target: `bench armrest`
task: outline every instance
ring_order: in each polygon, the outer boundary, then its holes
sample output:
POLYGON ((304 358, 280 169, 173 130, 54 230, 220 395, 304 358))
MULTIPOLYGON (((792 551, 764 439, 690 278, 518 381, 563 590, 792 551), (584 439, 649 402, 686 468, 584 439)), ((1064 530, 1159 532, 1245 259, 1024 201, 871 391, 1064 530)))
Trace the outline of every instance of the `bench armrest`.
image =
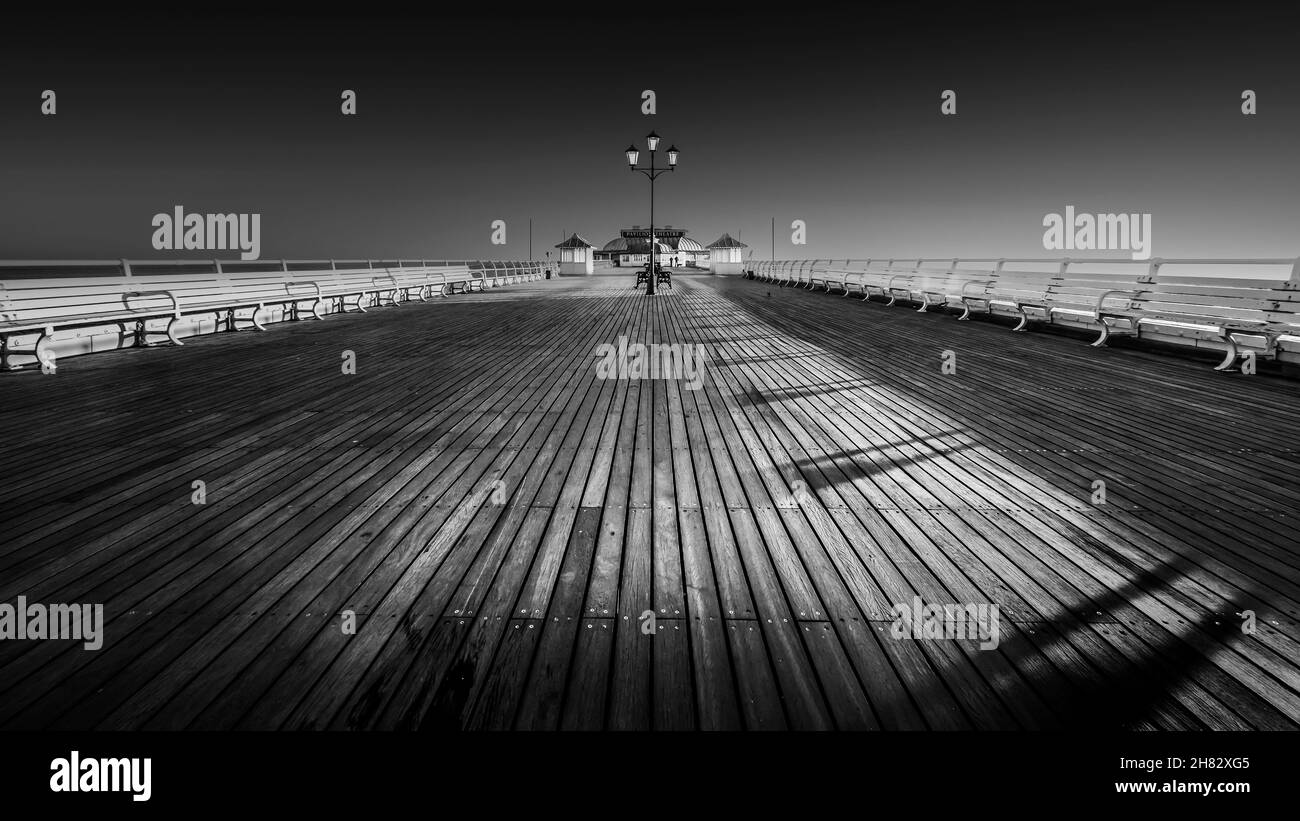
POLYGON ((1133 298, 1137 297, 1141 292, 1137 290, 1111 289, 1102 293, 1098 298, 1095 311, 1099 316, 1104 306, 1104 302, 1109 298, 1116 296, 1123 295, 1133 298))
MULTIPOLYGON (((181 315, 181 308, 178 298, 170 290, 153 290, 149 291, 131 291, 123 293, 123 300, 126 304, 129 297, 164 296, 169 298, 173 306, 172 310, 174 317, 179 318, 181 315)), ((129 303, 126 308, 130 309, 129 303)))
MULTIPOLYGON (((887 280, 886 289, 891 291, 894 290, 894 281, 899 278, 902 277, 910 280, 913 275, 911 274, 896 273, 887 280)), ((910 284, 908 289, 910 291, 910 284)))
POLYGON ((294 281, 288 281, 284 283, 285 288, 287 293, 292 297, 293 293, 289 289, 294 285, 302 284, 312 286, 315 291, 316 298, 319 299, 323 298, 323 293, 320 284, 314 280, 298 280, 294 281))

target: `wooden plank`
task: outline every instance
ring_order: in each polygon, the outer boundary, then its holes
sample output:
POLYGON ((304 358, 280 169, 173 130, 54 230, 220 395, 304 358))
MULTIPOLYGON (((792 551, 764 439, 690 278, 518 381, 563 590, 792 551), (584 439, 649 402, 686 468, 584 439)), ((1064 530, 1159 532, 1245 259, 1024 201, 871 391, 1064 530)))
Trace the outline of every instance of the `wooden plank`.
POLYGON ((560 725, 562 729, 586 731, 602 730, 605 726, 605 714, 609 692, 614 637, 618 620, 610 618, 583 618, 575 647, 571 683, 567 693, 560 725))
POLYGON ((752 730, 783 730, 788 727, 781 701, 779 686, 774 674, 763 637, 761 625, 753 620, 729 619, 726 623, 727 634, 736 672, 739 704, 746 728, 752 730))

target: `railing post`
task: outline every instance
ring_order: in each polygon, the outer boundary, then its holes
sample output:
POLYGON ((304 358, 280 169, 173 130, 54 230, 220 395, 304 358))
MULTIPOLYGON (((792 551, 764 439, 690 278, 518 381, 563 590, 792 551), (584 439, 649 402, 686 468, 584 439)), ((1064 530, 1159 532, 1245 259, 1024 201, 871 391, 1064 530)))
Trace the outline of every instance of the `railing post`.
POLYGON ((128 278, 132 277, 132 271, 130 263, 126 258, 119 259, 123 269, 123 275, 128 278))
POLYGON ((1141 283, 1148 284, 1157 282, 1158 276, 1158 271, 1164 260, 1161 258, 1154 258, 1149 262, 1147 274, 1137 280, 1141 283))

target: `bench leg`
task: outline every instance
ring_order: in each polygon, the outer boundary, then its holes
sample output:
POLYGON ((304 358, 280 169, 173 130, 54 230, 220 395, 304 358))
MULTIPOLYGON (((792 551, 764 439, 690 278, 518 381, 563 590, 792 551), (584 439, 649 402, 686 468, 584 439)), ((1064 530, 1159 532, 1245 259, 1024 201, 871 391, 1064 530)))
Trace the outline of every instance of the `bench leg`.
POLYGON ((1014 332, 1026 332, 1029 322, 1029 318, 1023 307, 1017 306, 1017 309, 1020 315, 1020 323, 1011 330, 1014 332))
POLYGON ((183 341, 177 336, 176 329, 178 324, 181 320, 181 316, 176 316, 170 319, 166 328, 166 333, 170 341, 177 346, 183 346, 183 341))
POLYGON ((1226 371, 1235 369, 1236 363, 1239 353, 1237 344, 1230 334, 1223 334, 1222 340, 1227 347, 1225 358, 1213 369, 1217 371, 1226 371))
POLYGON ((45 343, 52 338, 53 331, 52 327, 47 327, 41 334, 30 351, 14 347, 8 335, 0 337, 0 370, 11 371, 23 370, 25 366, 13 364, 12 359, 14 354, 30 355, 36 359, 35 366, 39 368, 45 364, 42 356, 45 343))
POLYGON ((1111 326, 1104 318, 1100 318, 1099 321, 1101 326, 1101 330, 1098 339, 1089 344, 1093 347, 1105 347, 1109 338, 1111 330, 1111 326))
POLYGON ((46 364, 44 356, 45 347, 53 338, 53 327, 46 327, 38 338, 33 349, 33 353, 37 360, 36 364, 43 369, 46 364))
MULTIPOLYGON (((236 309, 231 309, 228 314, 229 330, 235 331, 239 330, 238 322, 245 321, 251 322, 254 330, 261 332, 267 331, 267 329, 262 323, 259 318, 260 313, 264 310, 265 305, 259 304, 253 308, 253 314, 247 319, 241 319, 237 316, 236 309)), ((170 334, 170 325, 169 327, 169 336, 170 334)))

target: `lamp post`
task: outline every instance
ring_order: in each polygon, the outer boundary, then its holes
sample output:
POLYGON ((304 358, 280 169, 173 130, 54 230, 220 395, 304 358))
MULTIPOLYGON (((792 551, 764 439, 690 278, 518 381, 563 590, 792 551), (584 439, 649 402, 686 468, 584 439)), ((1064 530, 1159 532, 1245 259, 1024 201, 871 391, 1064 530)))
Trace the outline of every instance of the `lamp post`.
POLYGON ((675 170, 679 152, 674 145, 666 149, 669 164, 667 168, 655 168, 655 157, 660 137, 652 131, 646 138, 649 151, 649 167, 638 167, 639 150, 632 144, 625 150, 630 171, 641 172, 650 179, 650 256, 649 275, 647 281, 647 295, 656 295, 657 249, 654 234, 654 181, 662 172, 675 170))

